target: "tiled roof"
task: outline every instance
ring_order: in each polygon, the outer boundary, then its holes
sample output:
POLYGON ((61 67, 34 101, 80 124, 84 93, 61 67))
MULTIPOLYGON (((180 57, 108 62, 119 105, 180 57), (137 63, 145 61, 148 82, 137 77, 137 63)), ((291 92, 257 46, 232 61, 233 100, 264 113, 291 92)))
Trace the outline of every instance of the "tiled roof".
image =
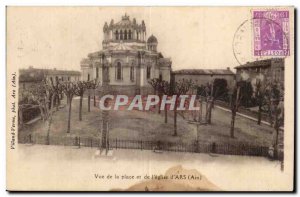
POLYGON ((174 74, 178 74, 195 75, 235 75, 231 70, 227 69, 183 69, 181 70, 173 71, 174 74))
POLYGON ((270 59, 265 59, 267 60, 262 60, 251 62, 247 62, 246 64, 235 67, 235 69, 244 68, 259 67, 267 67, 271 65, 271 61, 273 60, 270 59))

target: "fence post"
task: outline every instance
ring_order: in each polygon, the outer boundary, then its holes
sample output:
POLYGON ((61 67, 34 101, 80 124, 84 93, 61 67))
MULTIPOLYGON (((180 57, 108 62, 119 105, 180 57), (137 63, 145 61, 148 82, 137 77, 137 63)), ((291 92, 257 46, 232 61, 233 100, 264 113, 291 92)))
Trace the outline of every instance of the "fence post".
POLYGON ((91 143, 91 149, 93 146, 93 138, 91 138, 90 145, 91 143))
POLYGON ((80 143, 82 143, 80 141, 80 137, 78 137, 78 145, 80 149, 81 145, 80 143))
POLYGON ((141 139, 141 150, 143 150, 143 141, 141 139))

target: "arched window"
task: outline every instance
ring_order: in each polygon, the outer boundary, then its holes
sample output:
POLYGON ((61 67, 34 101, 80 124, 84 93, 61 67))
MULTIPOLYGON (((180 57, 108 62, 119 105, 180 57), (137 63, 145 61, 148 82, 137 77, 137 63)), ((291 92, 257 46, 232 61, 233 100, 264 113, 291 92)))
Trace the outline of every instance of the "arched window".
POLYGON ((100 68, 96 67, 96 78, 99 78, 99 69, 100 68))
POLYGON ((131 66, 130 69, 130 80, 133 81, 134 81, 134 66, 131 66))
POLYGON ((88 78, 87 81, 90 81, 90 74, 88 74, 88 78))
POLYGON ((128 37, 129 40, 133 39, 132 38, 131 32, 132 34, 131 30, 129 30, 128 37))
POLYGON ((123 33, 121 29, 120 32, 120 40, 123 40, 123 33))
POLYGON ((137 31, 136 36, 137 34, 137 40, 139 40, 139 33, 137 31))
POLYGON ((115 32, 115 37, 117 41, 119 39, 119 35, 118 30, 115 32))
POLYGON ((151 66, 148 66, 147 69, 147 79, 150 79, 151 75, 151 66))
POLYGON ((127 40, 127 30, 125 30, 124 33, 124 40, 127 40))
POLYGON ((122 78, 122 70, 121 63, 119 62, 117 63, 116 72, 116 78, 117 80, 121 80, 122 78))

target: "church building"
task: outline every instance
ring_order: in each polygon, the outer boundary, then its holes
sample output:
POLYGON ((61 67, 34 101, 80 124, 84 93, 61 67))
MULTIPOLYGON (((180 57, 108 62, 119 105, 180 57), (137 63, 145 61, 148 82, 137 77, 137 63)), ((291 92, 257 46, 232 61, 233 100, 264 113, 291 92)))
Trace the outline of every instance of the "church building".
POLYGON ((102 86, 109 87, 106 89, 110 90, 111 94, 122 94, 133 95, 140 94, 144 95, 153 93, 153 89, 148 82, 150 80, 154 78, 160 78, 163 80, 170 81, 171 69, 172 62, 169 58, 165 58, 157 49, 158 41, 156 37, 152 35, 147 39, 146 28, 144 21, 142 21, 139 25, 135 18, 131 20, 129 16, 125 14, 120 21, 115 23, 113 18, 108 25, 106 21, 103 27, 104 37, 102 44, 103 49, 97 52, 89 53, 87 58, 83 59, 81 62, 82 80, 87 81, 96 79, 102 86))

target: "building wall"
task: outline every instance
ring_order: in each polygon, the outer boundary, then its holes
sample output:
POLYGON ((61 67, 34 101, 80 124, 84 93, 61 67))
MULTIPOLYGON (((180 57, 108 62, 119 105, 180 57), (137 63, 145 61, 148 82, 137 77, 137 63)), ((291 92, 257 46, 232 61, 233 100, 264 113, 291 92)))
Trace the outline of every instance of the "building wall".
POLYGON ((81 80, 84 81, 88 81, 88 76, 90 76, 90 80, 94 79, 93 76, 93 69, 88 67, 89 68, 84 68, 80 69, 82 70, 81 80))
POLYGON ((184 79, 185 80, 190 80, 190 78, 193 82, 194 83, 198 85, 198 86, 205 85, 208 83, 213 83, 214 79, 218 79, 217 78, 221 79, 225 79, 227 82, 228 87, 231 88, 234 84, 235 79, 235 75, 203 75, 189 74, 191 75, 185 74, 174 74, 175 80, 177 82, 184 79))

